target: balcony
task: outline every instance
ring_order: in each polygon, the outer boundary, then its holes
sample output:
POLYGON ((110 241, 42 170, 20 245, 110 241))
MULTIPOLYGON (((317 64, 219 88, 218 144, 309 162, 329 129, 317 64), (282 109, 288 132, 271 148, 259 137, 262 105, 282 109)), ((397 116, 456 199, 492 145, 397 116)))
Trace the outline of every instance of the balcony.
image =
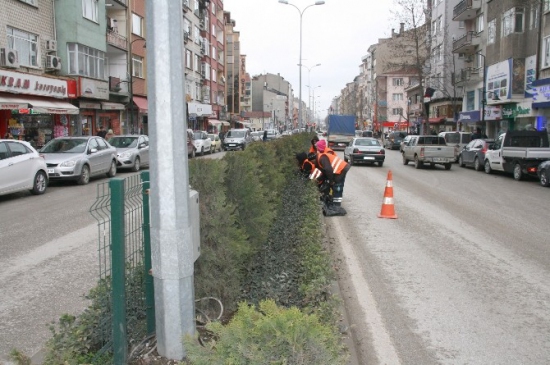
POLYGON ((107 33, 106 37, 107 41, 108 44, 123 50, 127 50, 127 38, 120 35, 118 33, 116 30, 108 30, 107 33))
POLYGON ((470 31, 458 39, 453 42, 453 53, 475 54, 477 51, 481 41, 481 37, 474 31, 470 31))
POLYGON ((453 21, 464 21, 473 20, 476 16, 477 10, 481 8, 481 0, 461 0, 453 9, 453 21))
POLYGON ((123 9, 127 8, 128 4, 128 0, 106 0, 105 3, 105 5, 113 9, 123 9))

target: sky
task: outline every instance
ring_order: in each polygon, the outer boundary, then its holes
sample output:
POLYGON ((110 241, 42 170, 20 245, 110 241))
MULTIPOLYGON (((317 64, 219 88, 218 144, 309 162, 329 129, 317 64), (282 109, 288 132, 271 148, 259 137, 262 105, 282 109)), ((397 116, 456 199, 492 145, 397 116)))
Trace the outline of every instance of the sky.
POLYGON ((276 0, 223 0, 225 11, 229 11, 236 24, 235 30, 240 31, 241 54, 247 55, 247 71, 251 76, 268 73, 279 74, 292 85, 295 97, 299 96, 300 9, 302 15, 302 98, 307 104, 310 96, 316 100, 316 113, 318 117, 324 118, 333 98, 339 96, 342 89, 358 75, 361 60, 371 45, 377 43, 379 38, 386 38, 390 36, 392 28, 399 29, 399 21, 389 12, 394 0, 325 0, 325 4, 309 7, 316 0, 289 0, 289 4, 293 4, 298 8, 280 3, 276 0))

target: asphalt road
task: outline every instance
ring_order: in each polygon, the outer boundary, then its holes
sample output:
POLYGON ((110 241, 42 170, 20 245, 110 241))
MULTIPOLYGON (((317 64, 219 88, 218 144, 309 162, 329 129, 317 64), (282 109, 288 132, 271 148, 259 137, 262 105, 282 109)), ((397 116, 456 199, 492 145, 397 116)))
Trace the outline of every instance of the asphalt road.
POLYGON ((326 222, 355 342, 361 364, 550 364, 550 267, 548 217, 550 205, 550 189, 541 187, 536 180, 516 181, 510 176, 480 172, 454 164, 449 172, 440 167, 417 170, 411 164, 403 166, 399 151, 387 151, 385 167, 353 166, 347 176, 343 205, 349 213, 344 217, 327 217, 326 222), (382 205, 389 169, 393 176, 394 203, 397 219, 378 218, 382 205))
MULTIPOLYGON (((536 180, 517 182, 508 176, 486 174, 454 165, 449 172, 442 168, 415 170, 412 164, 403 167, 398 151, 388 151, 384 167, 354 166, 349 173, 344 193, 344 206, 348 212, 348 216, 326 218, 340 283, 361 364, 548 364, 550 357, 550 257, 548 253, 548 209, 550 201, 550 189, 539 186, 536 180), (398 218, 394 220, 377 218, 381 208, 388 169, 393 171, 395 208, 398 218)), ((98 275, 96 223, 88 211, 96 196, 97 184, 108 180, 96 179, 86 186, 63 183, 52 184, 44 196, 34 196, 24 193, 0 197, 0 361, 5 363, 10 349, 16 348, 30 355, 36 353, 50 336, 47 324, 65 313, 79 314, 88 304, 83 297, 96 282, 98 275)), ((219 153, 203 158, 217 158, 224 155, 219 153)), ((116 177, 127 177, 129 173, 120 174, 116 177)))

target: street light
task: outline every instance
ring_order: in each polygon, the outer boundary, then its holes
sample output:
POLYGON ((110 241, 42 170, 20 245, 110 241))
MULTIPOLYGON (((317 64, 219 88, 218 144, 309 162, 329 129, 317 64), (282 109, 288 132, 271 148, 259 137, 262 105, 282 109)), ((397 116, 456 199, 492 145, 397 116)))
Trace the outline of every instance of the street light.
POLYGON ((302 128, 302 16, 306 9, 315 5, 322 5, 326 2, 322 0, 317 1, 313 4, 306 6, 302 11, 295 5, 290 3, 286 0, 280 0, 278 2, 286 5, 290 5, 297 9, 300 15, 300 28, 299 51, 299 65, 298 63, 299 69, 299 127, 302 128))

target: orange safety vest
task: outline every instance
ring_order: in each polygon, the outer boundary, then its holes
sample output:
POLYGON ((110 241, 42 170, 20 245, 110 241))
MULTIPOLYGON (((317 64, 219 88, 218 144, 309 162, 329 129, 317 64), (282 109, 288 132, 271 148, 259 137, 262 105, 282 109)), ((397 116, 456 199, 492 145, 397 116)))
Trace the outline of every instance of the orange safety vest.
POLYGON ((314 180, 316 180, 322 176, 322 171, 318 169, 315 165, 315 164, 308 160, 305 160, 302 165, 302 170, 305 171, 305 167, 307 163, 308 164, 311 166, 310 170, 309 179, 314 180))
POLYGON ((340 174, 347 165, 345 161, 338 157, 336 153, 331 149, 327 147, 323 153, 319 153, 317 157, 317 162, 319 166, 322 166, 320 160, 321 156, 326 155, 328 158, 330 162, 331 166, 333 170, 333 174, 340 174))

